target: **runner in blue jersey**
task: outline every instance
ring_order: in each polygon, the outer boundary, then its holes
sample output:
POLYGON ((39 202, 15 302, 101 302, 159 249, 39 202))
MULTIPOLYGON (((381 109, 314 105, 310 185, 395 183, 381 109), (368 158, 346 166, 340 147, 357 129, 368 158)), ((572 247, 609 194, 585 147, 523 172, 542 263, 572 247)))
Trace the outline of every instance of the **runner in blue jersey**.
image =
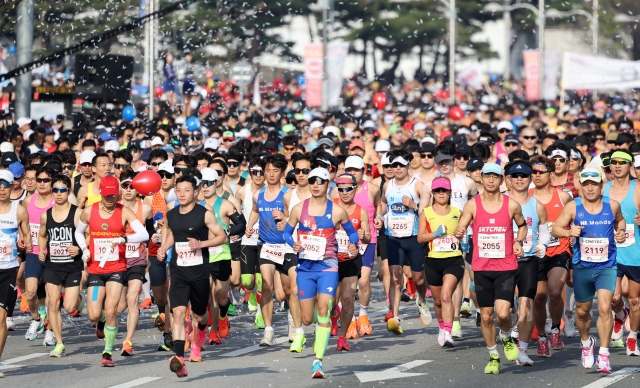
POLYGON ((576 322, 581 338, 582 365, 589 370, 598 362, 598 372, 610 374, 612 370, 609 359, 609 347, 613 325, 613 317, 611 304, 616 285, 617 269, 616 263, 617 250, 616 243, 624 243, 626 222, 623 216, 618 202, 602 196, 603 180, 601 171, 594 168, 587 168, 580 172, 579 178, 583 195, 565 206, 553 226, 552 235, 558 238, 573 238, 573 280, 576 305, 576 322), (592 319, 590 314, 594 296, 597 292, 599 313, 597 325, 600 342, 599 356, 596 358, 594 354, 596 339, 588 334, 592 319), (575 224, 570 230, 564 229, 573 223, 575 224))

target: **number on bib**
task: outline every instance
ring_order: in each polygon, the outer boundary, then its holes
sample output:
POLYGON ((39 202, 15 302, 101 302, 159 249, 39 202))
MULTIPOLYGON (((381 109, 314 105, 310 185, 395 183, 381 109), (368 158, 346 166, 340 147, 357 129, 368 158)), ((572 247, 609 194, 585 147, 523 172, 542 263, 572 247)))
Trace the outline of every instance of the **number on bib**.
POLYGON ((126 253, 125 258, 130 259, 139 258, 140 254, 140 244, 136 243, 127 243, 126 246, 126 253))
POLYGON ((444 236, 433 239, 433 248, 434 252, 454 252, 459 250, 459 240, 454 236, 444 236))
POLYGON ((348 253, 348 250, 349 238, 347 234, 344 230, 338 230, 336 233, 336 237, 338 244, 338 252, 341 253, 348 253))
POLYGON ((580 242, 581 260, 586 262, 599 263, 608 262, 608 256, 609 238, 587 238, 581 237, 579 241, 580 242))
POLYGON ((506 243, 504 234, 486 234, 480 233, 478 235, 478 239, 479 257, 486 258, 504 258, 506 253, 505 254, 505 249, 506 243))
MULTIPOLYGON (((533 246, 533 233, 532 229, 527 228, 527 234, 525 239, 523 242, 523 253, 527 253, 531 252, 534 247, 533 246)), ((517 238, 517 229, 514 229, 514 240, 518 239, 517 238)))
MULTIPOLYGON (((555 237, 551 234, 550 241, 548 247, 558 246, 560 245, 559 238, 555 237)), ((549 231, 551 232, 553 228, 554 223, 552 222, 548 222, 549 231)))
POLYGON ((621 243, 616 243, 616 246, 621 248, 628 247, 635 245, 636 241, 635 236, 635 224, 631 224, 627 223, 625 229, 625 242, 621 243))
POLYGON ((13 251, 13 247, 12 240, 9 238, 0 238, 0 263, 7 263, 11 261, 12 261, 13 251))
POLYGON ((177 265, 184 267, 194 266, 203 264, 203 258, 201 249, 191 249, 188 242, 175 242, 175 248, 177 256, 177 265))
POLYGON ((265 243, 262 247, 260 254, 260 258, 268 260, 273 262, 277 264, 284 264, 284 257, 286 249, 286 244, 269 244, 265 243))
POLYGON ((93 239, 93 247, 94 251, 93 254, 94 260, 100 262, 100 268, 103 268, 106 262, 119 261, 119 252, 118 247, 112 247, 113 239, 93 239))
POLYGON ((39 223, 30 223, 30 232, 33 246, 38 246, 38 241, 40 225, 39 223))
POLYGON ((50 241, 49 246, 49 254, 51 262, 69 262, 73 260, 67 248, 72 245, 72 241, 50 241))
POLYGON ((327 241, 325 237, 309 235, 303 234, 299 236, 302 247, 299 256, 302 259, 317 261, 323 260, 325 254, 327 241))
POLYGON ((414 226, 415 218, 413 215, 408 215, 394 216, 390 215, 388 218, 388 227, 390 232, 393 237, 408 237, 412 235, 414 226))

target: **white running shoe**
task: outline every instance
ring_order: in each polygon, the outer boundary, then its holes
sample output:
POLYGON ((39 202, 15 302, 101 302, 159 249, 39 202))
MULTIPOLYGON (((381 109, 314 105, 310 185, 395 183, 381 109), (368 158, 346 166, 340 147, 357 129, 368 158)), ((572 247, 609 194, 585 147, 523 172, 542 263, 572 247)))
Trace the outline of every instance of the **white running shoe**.
POLYGON ((614 319, 614 324, 612 333, 611 338, 614 341, 620 340, 622 337, 624 333, 624 322, 628 316, 627 310, 623 308, 624 315, 624 319, 620 319, 616 317, 615 313, 613 313, 614 319))
POLYGON ((445 331, 444 329, 440 329, 439 331, 438 338, 438 344, 442 347, 444 347, 445 341, 445 331))
POLYGON ((589 340, 590 344, 585 347, 581 346, 581 360, 582 364, 585 369, 590 369, 596 365, 596 358, 594 354, 596 344, 595 337, 591 336, 590 335, 589 340))
POLYGON ((263 338, 261 342, 260 341, 260 346, 271 346, 275 344, 275 334, 273 330, 265 330, 263 338))
POLYGON ((55 346, 56 344, 55 336, 52 330, 46 330, 45 333, 45 337, 43 342, 43 346, 55 346))
POLYGON ((289 320, 288 323, 288 338, 290 343, 292 343, 294 341, 296 333, 296 328, 293 320, 289 320))
POLYGON ((598 359, 598 372, 606 374, 611 374, 612 372, 612 368, 610 364, 609 355, 599 354, 598 359))
POLYGON ((418 307, 419 315, 421 323, 425 326, 430 326, 432 322, 432 316, 430 311, 428 302, 426 300, 422 304, 419 302, 419 298, 416 298, 416 306, 418 307))
POLYGON ((640 356, 640 350, 638 349, 637 340, 636 338, 632 338, 628 337, 627 339, 626 346, 626 354, 629 356, 640 356))
POLYGON ((453 338, 451 334, 445 331, 444 334, 444 344, 441 346, 445 347, 452 348, 454 347, 454 342, 453 338))
POLYGON ((532 366, 535 364, 534 363, 527 354, 528 353, 524 350, 520 348, 518 348, 519 352, 518 358, 516 360, 516 364, 520 366, 532 366))
POLYGON ((517 343, 519 342, 519 334, 517 326, 513 326, 510 332, 510 335, 516 344, 517 343))
POLYGON ((6 318, 6 322, 7 330, 10 331, 14 331, 15 329, 15 325, 12 317, 8 317, 6 318))
POLYGON ((28 329, 25 335, 25 339, 32 341, 38 338, 38 333, 43 326, 43 324, 42 320, 38 321, 34 320, 32 320, 28 329))
POLYGON ((571 318, 566 317, 566 312, 563 313, 563 318, 565 322, 564 328, 563 331, 565 335, 569 338, 570 338, 574 337, 576 332, 575 327, 575 313, 574 315, 573 313, 571 318))

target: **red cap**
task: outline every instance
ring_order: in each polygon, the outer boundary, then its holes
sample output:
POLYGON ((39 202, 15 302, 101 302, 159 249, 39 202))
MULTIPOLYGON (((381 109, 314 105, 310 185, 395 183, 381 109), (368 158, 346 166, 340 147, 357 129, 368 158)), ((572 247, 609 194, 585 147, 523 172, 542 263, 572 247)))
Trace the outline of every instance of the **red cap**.
POLYGON ((101 196, 120 195, 119 183, 118 179, 113 176, 105 176, 101 181, 99 187, 101 196))
POLYGON ((360 139, 354 139, 356 140, 352 140, 350 145, 349 146, 349 150, 350 150, 357 147, 358 148, 362 148, 360 149, 365 150, 365 146, 364 142, 360 139))

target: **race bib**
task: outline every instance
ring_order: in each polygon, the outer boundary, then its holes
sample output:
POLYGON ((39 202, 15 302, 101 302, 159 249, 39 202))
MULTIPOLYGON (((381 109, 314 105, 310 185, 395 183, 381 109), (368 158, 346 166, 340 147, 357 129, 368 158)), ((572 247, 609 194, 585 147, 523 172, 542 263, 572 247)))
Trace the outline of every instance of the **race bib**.
POLYGON ((140 254, 140 244, 138 243, 127 243, 126 246, 126 253, 125 257, 128 259, 132 259, 139 258, 140 254))
MULTIPOLYGON (((527 234, 525 240, 523 240, 523 252, 527 253, 531 251, 534 247, 533 246, 533 233, 532 229, 527 228, 527 234)), ((517 229, 515 229, 514 232, 514 240, 518 239, 517 238, 517 229)))
POLYGON ((599 263, 608 262, 608 254, 609 238, 587 238, 581 237, 579 241, 580 242, 581 260, 586 262, 599 263))
MULTIPOLYGON (((559 238, 555 237, 550 233, 550 242, 548 246, 549 247, 558 246, 560 245, 559 238)), ((551 232, 554 224, 553 222, 548 222, 549 232, 551 232)))
POLYGON ((115 239, 93 239, 93 256, 95 261, 99 261, 100 263, 99 267, 103 269, 106 262, 119 261, 119 254, 118 247, 112 247, 112 244, 115 239))
POLYGON ((284 260, 284 257, 286 249, 286 244, 269 244, 265 243, 262 247, 260 254, 260 258, 268 260, 273 262, 277 264, 283 264, 284 260))
POLYGON ((203 265, 203 258, 201 249, 191 249, 188 242, 175 242, 175 248, 177 256, 177 265, 183 267, 187 267, 199 265, 203 265))
POLYGON ((299 253, 299 257, 302 259, 317 261, 323 260, 325 254, 327 241, 325 237, 308 235, 304 234, 299 236, 302 247, 299 253))
POLYGON ((625 242, 621 243, 616 243, 616 246, 621 248, 628 247, 635 245, 636 241, 635 236, 635 224, 628 224, 627 222, 625 229, 625 242))
POLYGON ((414 215, 407 215, 395 216, 389 215, 388 220, 388 227, 392 237, 408 237, 412 235, 415 219, 414 215))
POLYGON ((454 236, 443 236, 433 239, 433 252, 455 252, 459 250, 459 240, 454 236))
POLYGON ((67 248, 72 245, 72 241, 50 241, 49 246, 49 254, 51 262, 55 262, 60 263, 65 262, 69 262, 73 261, 73 260, 67 248))
POLYGON ((505 258, 505 249, 506 243, 504 234, 486 234, 480 233, 478 235, 478 239, 479 257, 486 258, 505 258))
POLYGON ((12 261, 13 246, 12 241, 10 238, 0 238, 0 263, 7 263, 11 261, 12 261))
POLYGON ((347 233, 343 230, 338 230, 336 233, 336 237, 338 244, 338 252, 341 253, 348 253, 348 246, 350 242, 347 233))
POLYGON ((38 246, 38 241, 40 225, 39 223, 30 223, 30 231, 33 247, 38 246))
POLYGON ((210 255, 214 255, 219 254, 223 252, 223 250, 222 246, 217 246, 215 247, 209 248, 209 253, 210 255))
POLYGON ((252 228, 251 231, 252 232, 251 237, 246 238, 245 243, 245 245, 256 245, 258 244, 259 236, 259 221, 257 221, 252 228))

